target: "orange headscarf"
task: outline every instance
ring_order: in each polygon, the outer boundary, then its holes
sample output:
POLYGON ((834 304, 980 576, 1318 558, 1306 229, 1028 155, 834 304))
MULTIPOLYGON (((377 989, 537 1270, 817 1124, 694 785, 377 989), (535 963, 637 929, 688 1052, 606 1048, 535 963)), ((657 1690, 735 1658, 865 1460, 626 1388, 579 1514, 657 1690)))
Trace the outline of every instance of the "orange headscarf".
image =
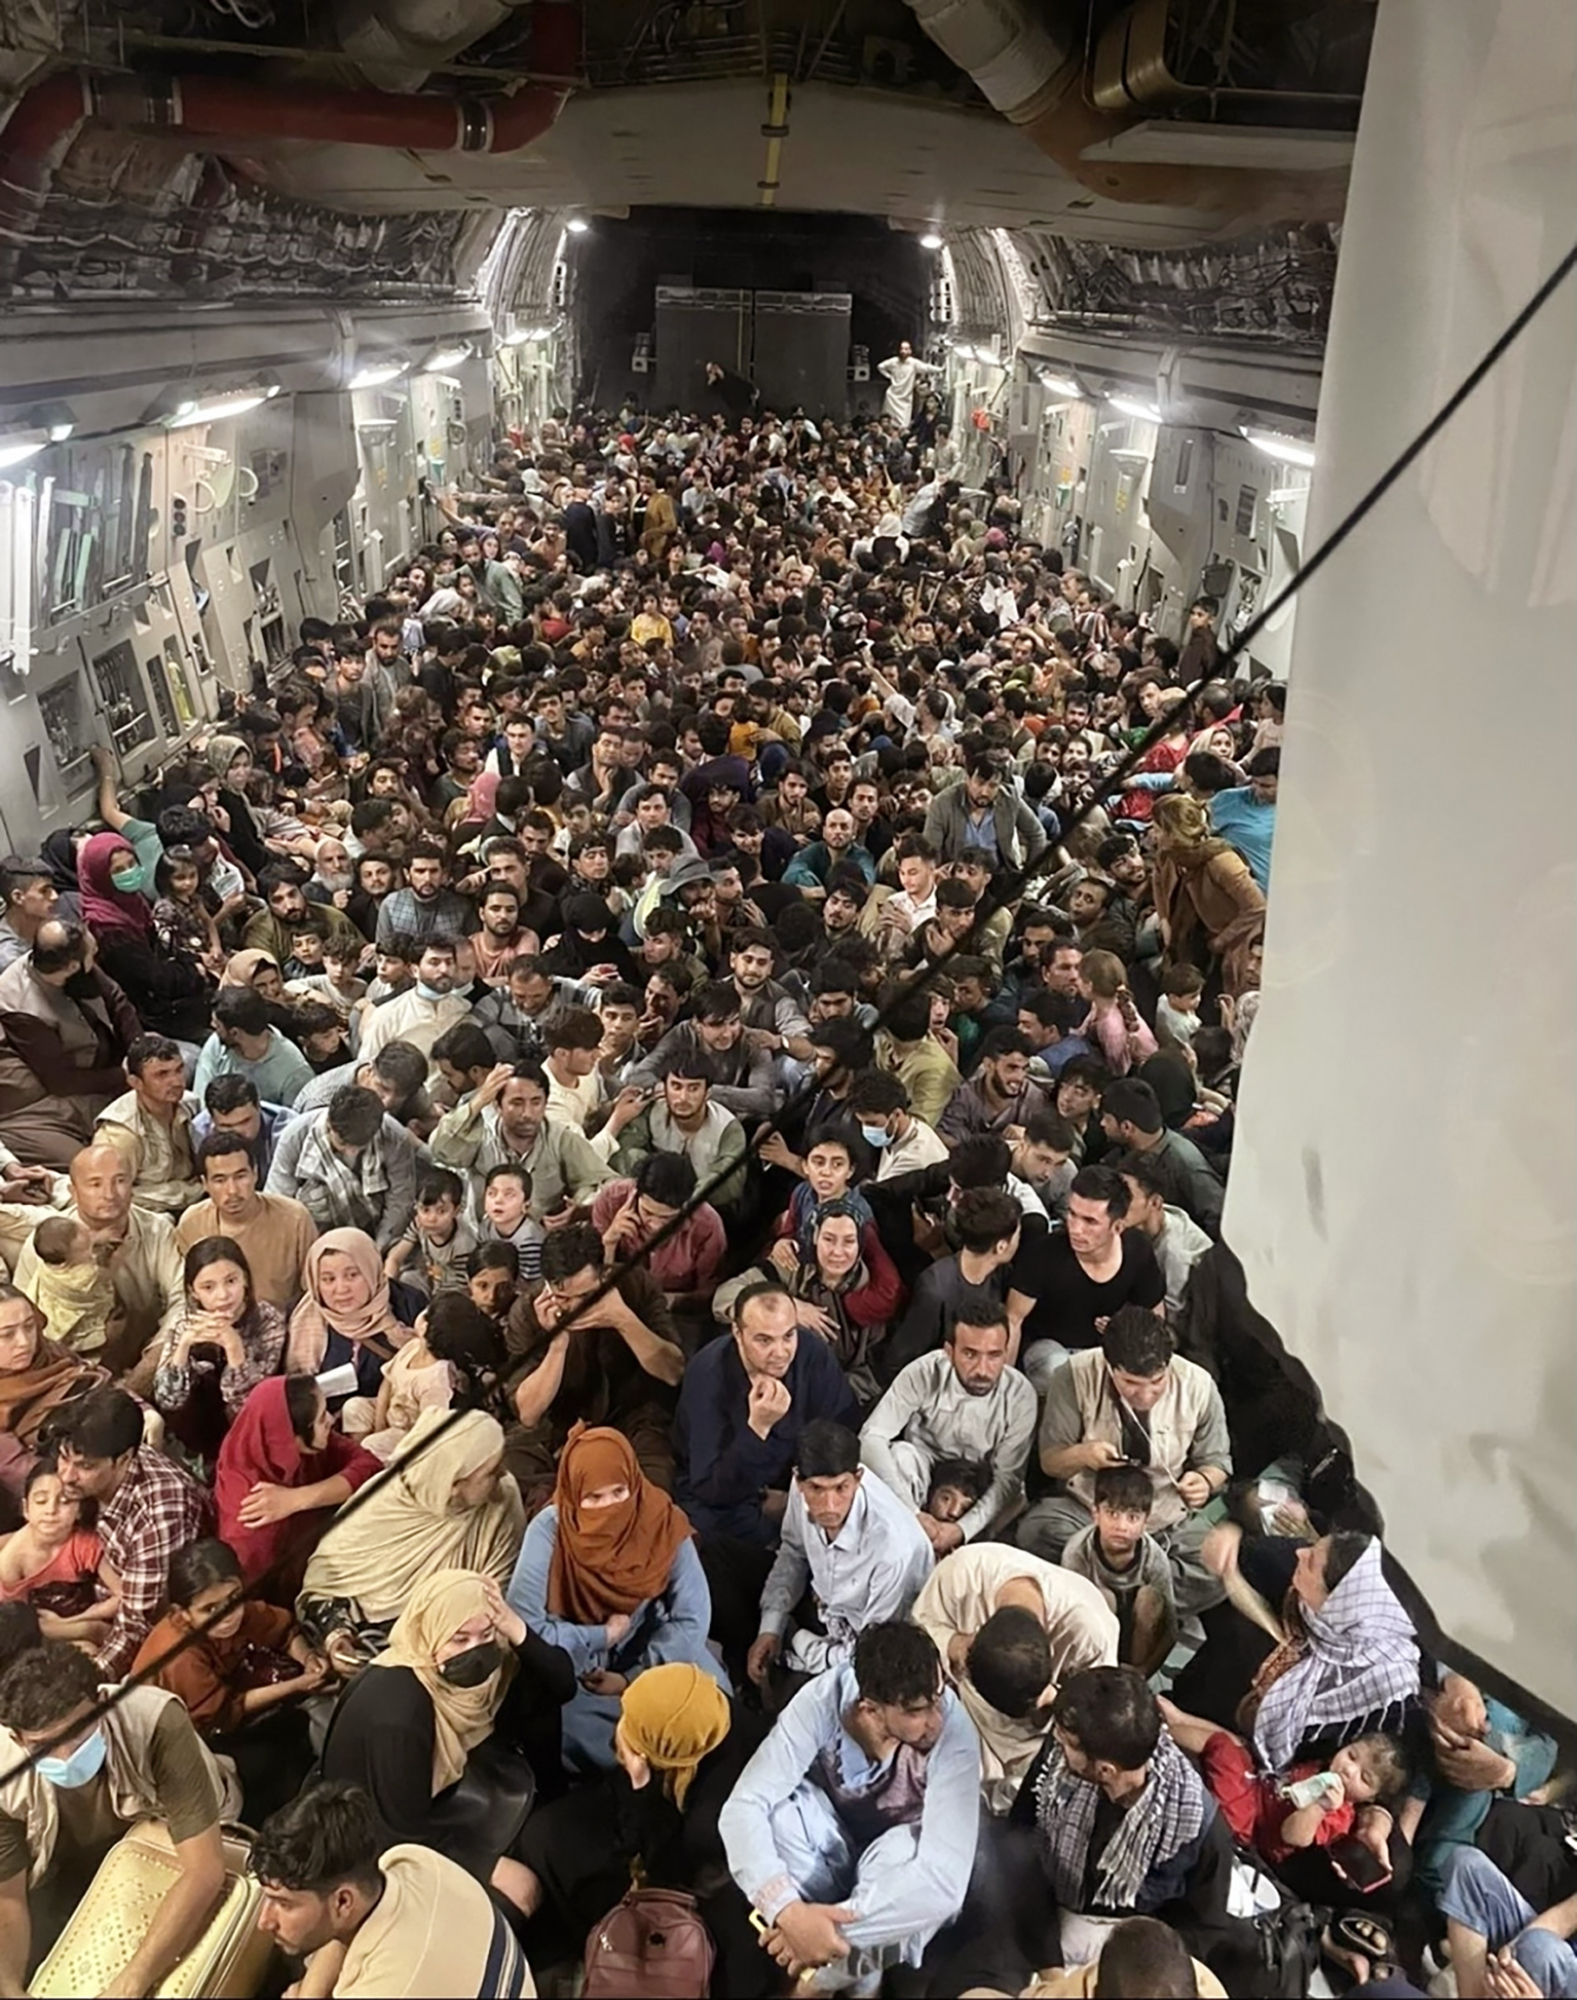
POLYGON ((557 1514, 557 1534, 549 1577, 547 1605, 552 1615, 586 1625, 604 1624, 614 1613, 629 1613, 666 1589, 677 1552, 692 1533, 688 1520, 668 1496, 645 1478, 629 1440, 614 1428, 575 1425, 559 1459, 554 1497, 557 1514), (628 1486, 631 1498, 617 1505, 586 1510, 580 1504, 583 1495, 619 1484, 628 1486))

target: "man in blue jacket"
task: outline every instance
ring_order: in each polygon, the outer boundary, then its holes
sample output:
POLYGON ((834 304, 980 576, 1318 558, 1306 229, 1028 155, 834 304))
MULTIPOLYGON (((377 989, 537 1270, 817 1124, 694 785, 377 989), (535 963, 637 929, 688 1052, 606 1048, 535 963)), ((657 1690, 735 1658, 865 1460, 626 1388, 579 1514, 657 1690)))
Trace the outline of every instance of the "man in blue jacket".
POLYGON ((713 1595, 713 1631, 737 1680, 758 1629, 761 1594, 777 1547, 801 1431, 812 1420, 831 1419, 857 1431, 860 1419, 855 1397, 828 1344, 800 1336, 792 1296, 775 1281, 746 1286, 735 1303, 734 1329, 700 1349, 684 1371, 675 1421, 676 1497, 697 1530, 698 1548, 713 1595))

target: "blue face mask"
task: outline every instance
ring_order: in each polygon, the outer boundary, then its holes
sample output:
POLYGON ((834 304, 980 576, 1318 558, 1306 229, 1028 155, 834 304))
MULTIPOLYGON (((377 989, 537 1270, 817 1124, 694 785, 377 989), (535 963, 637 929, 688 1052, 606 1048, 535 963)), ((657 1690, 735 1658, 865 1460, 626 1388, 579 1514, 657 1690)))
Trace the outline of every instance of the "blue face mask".
POLYGON ((862 1124, 860 1128, 862 1137, 868 1145, 878 1149, 886 1147, 890 1142, 890 1133, 886 1127, 876 1127, 862 1124))
POLYGON ((441 989, 431 986, 425 982, 418 980, 416 989, 419 996, 430 1002, 436 1002, 449 997, 449 989, 441 989))
POLYGON ((124 870, 111 876, 112 887, 119 893, 128 894, 137 894, 144 890, 147 885, 148 875, 146 869, 140 864, 132 870, 124 870))
POLYGON ((55 1787, 62 1789, 77 1789, 90 1783, 102 1771, 107 1755, 107 1743, 101 1729, 96 1729, 65 1759, 47 1756, 37 1759, 36 1768, 40 1776, 55 1787))

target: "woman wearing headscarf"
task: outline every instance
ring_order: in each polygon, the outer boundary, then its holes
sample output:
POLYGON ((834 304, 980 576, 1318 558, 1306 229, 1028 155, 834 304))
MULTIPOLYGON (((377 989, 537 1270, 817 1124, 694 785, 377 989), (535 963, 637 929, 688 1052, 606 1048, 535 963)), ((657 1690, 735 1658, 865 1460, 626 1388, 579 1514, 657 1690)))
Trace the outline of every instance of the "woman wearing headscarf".
POLYGON ((253 771, 253 753, 248 743, 239 736, 215 735, 208 740, 206 754, 218 781, 218 801, 228 819, 226 835, 230 849, 241 866, 256 875, 269 865, 272 858, 265 848, 243 790, 253 771))
POLYGON ((466 1568, 505 1582, 513 1572, 524 1526, 524 1514, 515 1480, 503 1471, 504 1432, 497 1420, 483 1412, 428 1412, 417 1420, 372 1490, 328 1527, 306 1568, 302 1598, 349 1600, 363 1625, 392 1626, 419 1581, 437 1568, 466 1568))
POLYGON ((622 1693, 643 1671, 668 1662, 691 1662, 727 1686, 721 1669, 706 1645, 711 1619, 710 1594, 688 1522, 674 1502, 644 1476, 630 1441, 617 1430, 576 1425, 561 1454, 553 1502, 532 1520, 508 1589, 509 1603, 538 1631, 569 1654, 581 1683, 564 1719, 564 1758, 571 1770, 607 1769, 614 1761, 613 1736, 622 1693))
POLYGON ((1211 833, 1205 809, 1188 795, 1166 794, 1154 807, 1155 849, 1153 893, 1169 964, 1191 963, 1210 973, 1219 966, 1221 991, 1234 996, 1246 989, 1250 948, 1263 939, 1266 901, 1241 855, 1211 833))
POLYGON ((62 1407, 110 1380, 107 1371, 48 1338, 43 1317, 32 1300, 8 1284, 0 1284, 0 1487, 19 1502, 28 1473, 38 1460, 40 1436, 47 1421, 62 1407))
POLYGON ((47 836, 40 851, 48 867, 51 882, 58 893, 53 915, 62 921, 78 921, 80 917, 80 884, 77 865, 78 837, 70 828, 61 828, 47 836))
POLYGON ((208 979, 195 962, 161 956, 156 949, 151 902, 143 892, 153 884, 131 843, 120 833, 104 832, 89 839, 80 852, 78 863, 83 923, 95 936, 99 968, 130 996, 145 1029, 191 1044, 201 1044, 209 1029, 208 979))
POLYGON ((732 1995, 766 1990, 773 1968, 755 1942, 744 1905, 734 1896, 718 1825, 721 1809, 768 1728, 767 1718, 732 1703, 709 1673, 692 1663, 674 1663, 652 1667, 631 1683, 620 1698, 613 1742, 615 1767, 533 1814, 515 1850, 531 1876, 523 1906, 534 1918, 531 1955, 546 1963, 554 1957, 560 1928, 564 1944, 579 1946, 588 1931, 621 1899, 634 1877, 653 1887, 693 1892, 718 1951, 712 1991, 732 1995))
MULTIPOLYGON (((125 1089, 125 1057, 142 1026, 122 987, 96 965, 93 935, 78 923, 63 930, 58 944, 35 945, 0 970, 0 1139, 17 1159, 55 1171, 68 1169, 72 1158, 92 1137, 96 1118, 125 1089)), ((20 1245, 7 1250, 14 1264, 20 1245)))
POLYGON ((380 1820, 383 1846, 410 1841, 433 1847, 511 1897, 524 1874, 508 1856, 530 1797, 517 1780, 506 1797, 493 1779, 499 1767, 482 1747, 496 1745, 524 1755, 538 1781, 558 1786, 559 1714, 575 1689, 574 1669, 564 1651, 535 1634, 503 1600, 495 1577, 448 1565, 424 1576, 411 1590, 383 1653, 349 1684, 338 1702, 323 1749, 322 1774, 328 1780, 357 1784, 369 1794, 380 1820), (470 1764, 479 1798, 470 1806, 453 1793, 470 1764))
POLYGON ((872 1368, 872 1355, 884 1339, 904 1300, 903 1282, 873 1228, 864 1228, 870 1212, 863 1198, 836 1197, 807 1208, 795 1234, 774 1241, 766 1259, 743 1276, 719 1288, 713 1299, 713 1317, 726 1321, 741 1289, 764 1279, 784 1284, 795 1300, 799 1327, 830 1344, 862 1403, 877 1400, 881 1386, 872 1368))
POLYGON ((381 1462, 335 1428, 322 1391, 309 1373, 270 1377, 252 1390, 218 1448, 214 1486, 220 1538, 236 1553, 246 1580, 272 1602, 293 1604, 310 1554, 329 1525, 334 1510, 383 1469, 381 1462))
POLYGON ((420 1307, 404 1287, 390 1287, 377 1246, 363 1230, 343 1228, 323 1232, 306 1255, 303 1274, 305 1291, 290 1317, 285 1362, 287 1369, 319 1375, 348 1366, 355 1370, 355 1387, 331 1395, 331 1407, 349 1433, 360 1436, 372 1427, 385 1366, 409 1339, 420 1307))
MULTIPOLYGON (((1367 1735, 1410 1738, 1420 1756, 1424 1749, 1420 1650, 1412 1620, 1384 1575, 1382 1544, 1372 1535, 1340 1531, 1306 1543, 1279 1536, 1245 1535, 1230 1523, 1215 1530, 1205 1550, 1205 1561, 1220 1575, 1232 1602, 1277 1642, 1263 1658, 1232 1720, 1251 1742, 1258 1767, 1276 1777, 1295 1763, 1313 1762, 1323 1768, 1337 1750, 1367 1735)), ((1411 1864, 1389 1808, 1368 1803, 1358 1809, 1353 1833, 1399 1880, 1411 1864)), ((1321 1849, 1281 1865, 1296 1893, 1338 1903, 1353 1900, 1321 1849)))
POLYGON ((277 959, 266 950, 254 948, 235 951, 226 961, 219 982, 220 988, 249 988, 257 992, 271 1006, 283 1002, 284 992, 283 976, 277 959))

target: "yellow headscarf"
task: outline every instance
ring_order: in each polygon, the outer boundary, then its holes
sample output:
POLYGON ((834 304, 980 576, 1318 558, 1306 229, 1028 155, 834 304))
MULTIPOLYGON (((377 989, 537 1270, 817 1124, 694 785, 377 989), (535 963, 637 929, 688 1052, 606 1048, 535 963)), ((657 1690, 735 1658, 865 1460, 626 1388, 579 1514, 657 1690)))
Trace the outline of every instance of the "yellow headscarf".
POLYGON ((626 1741, 661 1775, 676 1804, 681 1807, 701 1760, 727 1737, 731 1719, 729 1704, 716 1680, 693 1663, 676 1663, 652 1667, 638 1676, 621 1696, 621 1725, 626 1741))
POLYGON ((485 1681, 472 1688, 456 1687, 443 1678, 436 1659, 437 1648, 487 1608, 482 1576, 473 1571, 454 1568, 437 1571, 416 1586, 394 1626, 387 1650, 373 1661, 373 1667, 407 1667, 432 1697, 435 1721, 432 1781, 434 1796, 456 1782, 464 1770, 468 1753, 488 1736, 516 1666, 512 1655, 485 1681))
POLYGON ((515 1479, 504 1473, 491 1498, 470 1509, 455 1503, 454 1484, 502 1455, 505 1435, 497 1420, 483 1412, 424 1411, 394 1453, 384 1474, 353 1496, 323 1536, 307 1565, 303 1595, 352 1598, 365 1618, 380 1623, 398 1618, 418 1585, 436 1570, 456 1568, 492 1575, 502 1586, 509 1581, 524 1532, 524 1514, 515 1479))

